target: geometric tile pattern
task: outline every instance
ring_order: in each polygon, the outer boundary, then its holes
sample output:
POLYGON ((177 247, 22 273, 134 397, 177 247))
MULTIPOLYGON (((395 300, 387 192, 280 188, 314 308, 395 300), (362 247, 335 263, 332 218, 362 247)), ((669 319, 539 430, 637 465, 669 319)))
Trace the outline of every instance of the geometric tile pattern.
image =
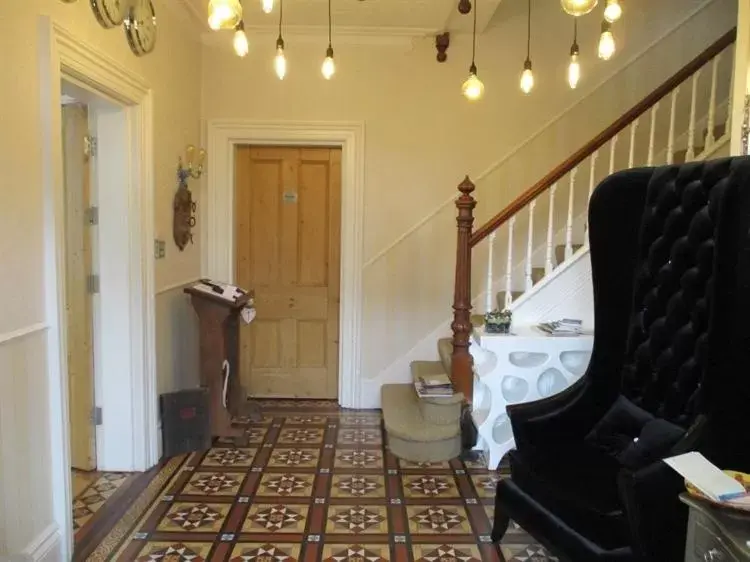
POLYGON ((92 518, 120 488, 125 488, 135 480, 136 476, 128 473, 111 473, 87 472, 72 470, 73 502, 73 528, 76 533, 89 522, 92 518))
MULTIPOLYGON (((108 533, 97 532, 97 560, 134 560, 146 562, 304 562, 311 561, 338 562, 548 562, 556 560, 513 522, 501 545, 492 545, 490 539, 494 485, 503 474, 486 471, 480 463, 466 463, 458 459, 440 463, 406 463, 392 455, 384 438, 380 412, 343 410, 330 401, 262 401, 263 420, 248 425, 249 447, 240 448, 218 441, 211 450, 197 452, 169 462, 174 466, 156 492, 132 503, 140 508, 128 522, 120 524, 115 516, 108 533)), ((156 480, 161 471, 141 478, 156 480)))

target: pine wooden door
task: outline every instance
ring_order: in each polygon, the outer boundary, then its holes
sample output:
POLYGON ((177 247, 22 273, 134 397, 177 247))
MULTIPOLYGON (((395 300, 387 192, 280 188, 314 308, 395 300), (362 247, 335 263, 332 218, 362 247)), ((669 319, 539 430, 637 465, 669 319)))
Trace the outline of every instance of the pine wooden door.
POLYGON ((94 400, 93 334, 92 325, 92 297, 88 289, 88 278, 92 271, 91 227, 86 219, 86 212, 90 204, 91 195, 89 159, 87 155, 85 139, 88 134, 88 118, 86 106, 68 105, 62 109, 63 127, 63 145, 65 184, 65 247, 67 326, 67 364, 68 368, 71 459, 72 467, 83 470, 92 470, 96 468, 95 429, 92 418, 94 400))
POLYGON ((254 289, 257 315, 251 325, 242 327, 240 361, 242 383, 253 396, 301 398, 336 398, 338 393, 340 254, 341 151, 337 148, 304 148, 241 146, 236 149, 235 191, 236 281, 241 286, 254 289))

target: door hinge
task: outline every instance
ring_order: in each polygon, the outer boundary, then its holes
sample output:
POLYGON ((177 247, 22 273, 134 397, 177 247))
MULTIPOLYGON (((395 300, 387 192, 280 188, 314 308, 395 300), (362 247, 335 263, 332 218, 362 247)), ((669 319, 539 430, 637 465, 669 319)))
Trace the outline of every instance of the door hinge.
POLYGON ((103 425, 102 416, 102 407, 95 407, 92 409, 91 420, 93 425, 98 426, 103 425))
POLYGON ((99 223, 99 210, 97 206, 92 206, 87 208, 85 212, 85 219, 87 224, 91 226, 98 225, 99 223))
POLYGON ((84 138, 84 155, 87 157, 95 157, 97 154, 98 143, 98 139, 91 135, 86 135, 84 138))
POLYGON ((92 274, 87 277, 87 292, 90 294, 98 294, 100 290, 100 277, 96 274, 92 274))

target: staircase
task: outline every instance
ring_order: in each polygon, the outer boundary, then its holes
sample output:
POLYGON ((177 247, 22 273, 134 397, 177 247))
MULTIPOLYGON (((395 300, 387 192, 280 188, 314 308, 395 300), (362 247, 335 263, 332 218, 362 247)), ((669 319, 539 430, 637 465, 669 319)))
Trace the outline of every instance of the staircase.
POLYGON ((473 371, 472 351, 473 330, 483 324, 483 314, 472 315, 472 262, 484 265, 484 311, 507 308, 514 311, 514 324, 531 320, 523 318, 523 304, 545 291, 555 291, 565 270, 588 255, 588 241, 586 231, 588 201, 595 186, 608 175, 627 168, 703 160, 717 155, 728 147, 731 115, 731 64, 721 67, 722 56, 731 63, 736 32, 733 28, 687 65, 479 228, 473 229, 475 201, 472 195, 475 187, 468 177, 459 185, 460 196, 456 199, 458 229, 452 335, 437 342, 439 361, 416 361, 411 364, 412 379, 424 374, 449 373, 457 393, 450 399, 419 399, 412 384, 386 384, 381 389, 383 416, 390 449, 398 457, 415 462, 436 462, 455 458, 462 450, 462 413, 469 412, 473 401, 474 379, 484 376, 473 371), (495 263, 505 264, 504 271, 497 273, 495 263))

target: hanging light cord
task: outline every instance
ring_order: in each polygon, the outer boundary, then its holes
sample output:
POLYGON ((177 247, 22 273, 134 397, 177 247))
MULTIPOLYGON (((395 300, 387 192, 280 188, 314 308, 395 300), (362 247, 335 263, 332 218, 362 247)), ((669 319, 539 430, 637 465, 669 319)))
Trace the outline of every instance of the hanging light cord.
POLYGON ((574 35, 573 44, 572 48, 577 51, 578 50, 577 35, 577 23, 578 19, 574 17, 574 35))
POLYGON ((472 65, 473 67, 475 62, 476 48, 476 44, 477 22, 477 8, 478 0, 475 0, 473 12, 473 34, 472 57, 472 65))
POLYGON ((531 30, 531 0, 528 0, 528 7, 527 30, 527 60, 530 60, 530 52, 531 30))
POLYGON ((281 41, 282 37, 282 30, 283 10, 283 0, 280 0, 280 5, 279 26, 279 38, 281 41))
POLYGON ((329 44, 329 48, 332 47, 332 23, 331 6, 332 0, 328 0, 328 32, 329 44))

